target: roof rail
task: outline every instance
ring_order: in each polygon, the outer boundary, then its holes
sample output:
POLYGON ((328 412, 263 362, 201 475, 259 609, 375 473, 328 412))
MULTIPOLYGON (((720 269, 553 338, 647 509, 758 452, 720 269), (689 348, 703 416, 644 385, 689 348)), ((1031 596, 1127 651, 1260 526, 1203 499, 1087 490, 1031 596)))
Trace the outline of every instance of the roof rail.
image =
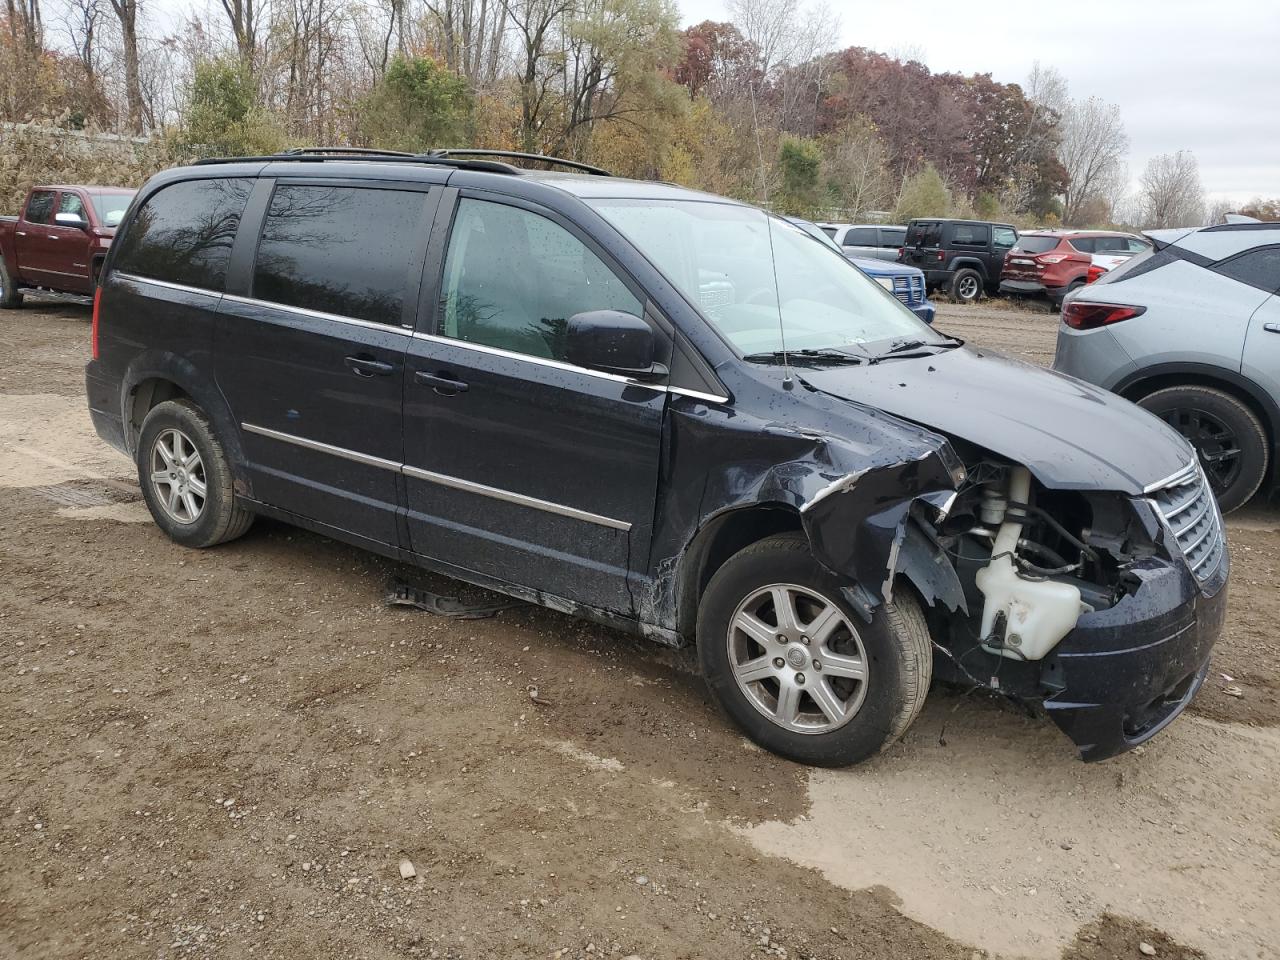
POLYGON ((527 171, 513 165, 495 161, 458 159, 426 153, 416 154, 362 148, 330 147, 326 148, 302 148, 271 155, 232 157, 214 157, 195 160, 192 165, 219 165, 223 164, 287 162, 314 163, 347 161, 401 163, 421 163, 507 174, 520 174, 527 171))
POLYGON ((610 172, 600 167, 573 160, 527 152, 500 150, 464 148, 446 148, 429 151, 429 155, 447 157, 494 157, 541 162, 549 165, 560 166, 581 171, 600 176, 613 176, 610 172))
POLYGON ((492 158, 520 159, 570 168, 601 176, 612 176, 609 172, 601 168, 571 160, 515 151, 472 149, 434 149, 421 154, 372 148, 333 146, 321 147, 295 148, 271 155, 239 157, 218 157, 196 160, 193 165, 206 165, 248 162, 315 162, 353 160, 364 162, 387 162, 436 164, 459 168, 507 174, 521 174, 527 172, 524 168, 492 158))

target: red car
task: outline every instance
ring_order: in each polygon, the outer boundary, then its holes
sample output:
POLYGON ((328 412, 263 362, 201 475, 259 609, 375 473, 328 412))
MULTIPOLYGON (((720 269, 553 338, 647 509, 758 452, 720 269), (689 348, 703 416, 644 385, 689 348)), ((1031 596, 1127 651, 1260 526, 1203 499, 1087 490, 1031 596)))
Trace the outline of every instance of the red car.
POLYGON ((1002 294, 1020 296, 1046 296, 1059 305, 1066 295, 1089 282, 1089 271, 1095 253, 1110 253, 1125 254, 1148 249, 1149 245, 1139 238, 1127 234, 1103 231, 1046 231, 1020 233, 1016 244, 1005 257, 999 290, 1002 294))
POLYGON ((24 289, 51 291, 63 294, 87 295, 92 293, 102 264, 116 230, 136 191, 123 187, 57 185, 32 187, 19 217, 0 217, 0 307, 11 308, 21 306, 24 289))

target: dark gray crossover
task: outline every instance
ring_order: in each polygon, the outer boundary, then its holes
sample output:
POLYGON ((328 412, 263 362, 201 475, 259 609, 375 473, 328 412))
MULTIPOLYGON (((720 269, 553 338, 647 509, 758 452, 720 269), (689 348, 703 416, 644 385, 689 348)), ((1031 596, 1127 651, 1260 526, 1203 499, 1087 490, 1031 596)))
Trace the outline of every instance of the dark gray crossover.
POLYGON ((802 762, 842 765, 868 757, 901 734, 919 712, 933 678, 990 688, 1040 705, 1091 760, 1141 744, 1177 716, 1201 686, 1225 611, 1228 558, 1216 502, 1186 440, 1122 398, 1078 381, 971 347, 930 327, 841 256, 758 208, 669 185, 628 181, 573 164, 571 173, 533 172, 494 155, 441 151, 412 156, 330 150, 202 164, 160 173, 138 194, 111 249, 96 300, 87 396, 98 433, 133 458, 154 520, 177 543, 204 548, 238 537, 262 513, 401 560, 674 645, 694 643, 716 701, 757 743, 802 762))

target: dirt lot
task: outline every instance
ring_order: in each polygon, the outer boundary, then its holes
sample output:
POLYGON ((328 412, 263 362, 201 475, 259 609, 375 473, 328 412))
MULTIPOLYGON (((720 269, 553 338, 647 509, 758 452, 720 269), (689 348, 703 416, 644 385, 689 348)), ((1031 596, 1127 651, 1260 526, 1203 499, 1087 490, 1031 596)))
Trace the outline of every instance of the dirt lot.
MULTIPOLYGON (((84 409, 81 377, 89 340, 86 310, 36 305, 0 316, 0 957, 558 957, 1071 958, 1156 957, 1276 957, 1280 952, 1279 655, 1280 513, 1255 507, 1229 523, 1235 564, 1230 615, 1209 686, 1190 714, 1142 750, 1100 765, 1082 765, 1056 730, 995 700, 938 689, 902 744, 857 770, 812 772, 755 750, 718 718, 685 657, 541 609, 521 608, 469 623, 383 607, 386 582, 397 572, 444 593, 462 589, 283 525, 261 523, 241 542, 197 554, 170 544, 149 522, 127 462, 95 439, 84 409), (417 877, 401 879, 400 860, 412 861, 417 877)), ((987 305, 944 309, 939 325, 973 342, 1048 362, 1055 320, 1047 314, 987 305)))

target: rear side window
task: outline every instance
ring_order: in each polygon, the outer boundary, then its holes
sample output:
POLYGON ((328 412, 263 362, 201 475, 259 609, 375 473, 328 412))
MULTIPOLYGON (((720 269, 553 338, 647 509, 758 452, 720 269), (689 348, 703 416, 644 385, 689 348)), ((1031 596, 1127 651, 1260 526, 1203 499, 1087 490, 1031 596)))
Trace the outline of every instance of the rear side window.
POLYGON ((1013 252, 1032 254, 1048 252, 1058 246, 1059 238, 1053 237, 1023 235, 1018 238, 1013 252))
POLYGON ((259 300, 382 324, 400 325, 410 264, 420 244, 419 232, 426 195, 420 192, 312 185, 281 185, 274 191, 258 247, 252 295, 259 300))
POLYGON ((1128 251, 1132 253, 1141 253, 1149 251, 1152 249, 1151 245, 1135 238, 1127 238, 1126 242, 1128 251))
POLYGON ((821 227, 823 232, 833 239, 835 238, 838 231, 838 227, 825 226, 821 227))
POLYGON ((1216 265, 1213 269, 1217 272, 1270 293, 1280 292, 1280 246, 1272 246, 1259 248, 1243 253, 1216 265))
POLYGON ((228 260, 252 182, 244 178, 183 181, 163 188, 148 199, 127 226, 116 252, 113 269, 138 276, 218 292, 224 290, 228 260))
POLYGON ((986 225, 976 224, 953 224, 950 241, 958 245, 986 245, 989 237, 989 232, 986 225))
POLYGON ((880 246, 896 248, 904 245, 905 241, 906 233, 905 229, 898 229, 882 228, 880 231, 880 246))
POLYGON ((1099 241, 1104 238, 1084 237, 1073 238, 1068 241, 1069 245, 1077 251, 1085 253, 1103 252, 1103 248, 1099 241))
POLYGON ((452 338, 536 357, 565 361, 567 319, 577 313, 612 309, 643 317, 643 305, 605 264, 574 235, 544 216, 508 205, 473 199, 462 199, 454 221, 446 260, 441 333, 452 338))
POLYGON ((52 223, 55 194, 53 191, 34 191, 31 196, 28 203, 25 217, 28 222, 40 224, 52 223))
POLYGON ((843 241, 843 245, 848 246, 860 246, 873 247, 877 245, 877 232, 875 228, 851 228, 846 233, 843 241))

